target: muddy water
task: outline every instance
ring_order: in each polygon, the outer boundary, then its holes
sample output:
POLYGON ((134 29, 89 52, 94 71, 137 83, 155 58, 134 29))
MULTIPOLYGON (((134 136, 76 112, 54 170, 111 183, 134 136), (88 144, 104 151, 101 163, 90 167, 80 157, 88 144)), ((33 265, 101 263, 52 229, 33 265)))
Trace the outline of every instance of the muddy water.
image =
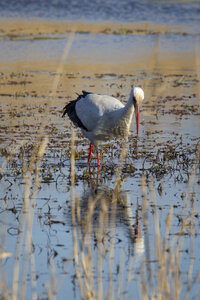
MULTIPOLYGON (((162 240, 165 235, 165 221, 171 206, 173 209, 168 246, 173 248, 180 236, 182 237, 180 277, 181 283, 181 297, 185 294, 189 265, 193 260, 192 281, 199 272, 199 182, 197 176, 189 182, 189 175, 194 165, 199 141, 200 120, 199 95, 199 41, 192 35, 156 34, 113 34, 112 30, 107 33, 93 32, 75 34, 68 57, 63 66, 56 94, 51 96, 57 68, 69 35, 62 32, 45 36, 45 25, 42 38, 38 39, 38 31, 33 30, 34 26, 38 28, 40 23, 31 27, 32 33, 25 36, 15 32, 16 36, 2 35, 0 64, 1 68, 0 116, 1 160, 1 211, 0 219, 2 231, 1 235, 3 250, 13 255, 2 262, 1 269, 7 272, 8 290, 12 283, 14 260, 19 237, 24 236, 26 229, 21 230, 20 225, 24 214, 23 210, 25 179, 22 168, 29 163, 34 145, 37 141, 41 127, 44 127, 43 136, 48 136, 48 144, 42 164, 39 191, 33 200, 34 220, 32 234, 32 242, 36 280, 36 291, 39 299, 46 298, 52 269, 52 264, 55 269, 57 284, 54 291, 59 299, 64 299, 66 294, 72 299, 80 299, 80 292, 74 264, 74 253, 73 249, 70 165, 71 124, 67 118, 61 119, 62 109, 65 103, 74 98, 82 89, 113 95, 120 98, 125 104, 132 86, 138 85, 144 88, 145 98, 141 111, 140 138, 136 138, 134 121, 127 149, 127 155, 122 168, 120 192, 117 199, 116 218, 112 219, 112 193, 115 186, 117 168, 122 148, 120 141, 104 144, 101 149, 102 168, 98 174, 94 157, 90 173, 87 166, 88 142, 77 130, 75 141, 75 193, 80 199, 80 208, 81 220, 84 221, 90 206, 90 196, 96 203, 90 231, 84 236, 92 250, 92 266, 95 291, 100 277, 106 297, 109 289, 108 280, 111 274, 114 296, 137 298, 142 294, 140 288, 143 279, 142 262, 149 259, 153 269, 156 269, 155 245, 156 241, 154 229, 155 211, 157 211, 162 240), (141 180, 143 175, 147 176, 148 216, 149 220, 148 233, 142 217, 143 209, 141 180), (104 221, 104 242, 98 244, 97 237, 102 208, 98 195, 102 195, 108 211, 108 217, 104 221), (98 278, 98 251, 103 246, 103 271, 98 278), (150 178, 154 183, 156 206, 150 193, 150 178), (181 220, 192 214, 192 208, 196 211, 192 221, 189 217, 183 229, 181 220), (114 244, 114 253, 110 260, 109 250, 114 244), (109 265, 113 260, 113 266, 110 274, 109 265), (193 253, 190 246, 193 237, 193 253), (149 246, 150 258, 146 255, 149 246), (127 286, 127 278, 132 279, 127 286), (122 285, 119 293, 119 281, 122 285), (7 158, 8 164, 4 165, 7 158)), ((23 278, 23 263, 26 258, 23 241, 19 257, 20 272, 19 281, 23 278)), ((199 281, 195 279, 190 292, 190 299, 197 297, 199 290, 199 281)), ((29 270, 25 280, 27 284, 27 300, 32 292, 30 279, 34 272, 29 270)), ((156 286, 156 276, 153 275, 153 286, 156 286)), ((34 172, 33 177, 31 191, 34 186, 34 172)))

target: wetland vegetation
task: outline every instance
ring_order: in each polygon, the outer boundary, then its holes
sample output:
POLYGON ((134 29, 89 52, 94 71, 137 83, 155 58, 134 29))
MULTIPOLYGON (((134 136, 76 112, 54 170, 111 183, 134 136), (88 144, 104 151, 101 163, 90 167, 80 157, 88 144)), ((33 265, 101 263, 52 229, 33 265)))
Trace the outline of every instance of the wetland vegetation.
POLYGON ((139 28, 129 25, 122 29, 113 24, 109 27, 85 25, 81 32, 76 28, 83 27, 78 24, 64 28, 62 24, 47 26, 42 22, 30 22, 31 26, 24 26, 24 22, 17 21, 15 26, 11 22, 1 30, 2 57, 0 63, 0 157, 1 161, 0 178, 1 195, 0 200, 0 299, 64 299, 68 294, 70 299, 199 299, 200 263, 199 246, 200 218, 199 141, 200 119, 199 88, 200 73, 199 46, 195 36, 181 32, 169 39, 167 30, 159 27, 152 33, 152 27, 139 28), (68 119, 61 118, 64 105, 83 89, 113 95, 125 102, 131 86, 140 85, 145 92, 145 100, 141 109, 141 131, 138 139, 133 126, 127 146, 120 139, 103 144, 101 150, 102 169, 98 172, 96 159, 93 158, 90 171, 87 164, 88 142, 72 125, 68 119), (184 49, 179 54, 173 46, 181 41, 186 36, 184 49), (147 57, 141 56, 141 45, 151 44, 147 57), (195 46, 190 48, 191 37, 195 46), (109 41, 109 48, 105 46, 105 41, 109 41), (163 44, 167 45, 167 53, 163 44))

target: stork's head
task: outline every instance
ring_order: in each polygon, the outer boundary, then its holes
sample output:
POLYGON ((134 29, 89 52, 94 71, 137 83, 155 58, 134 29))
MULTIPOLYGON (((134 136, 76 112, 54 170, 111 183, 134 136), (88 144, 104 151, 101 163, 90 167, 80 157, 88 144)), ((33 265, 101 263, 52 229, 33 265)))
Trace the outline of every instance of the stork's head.
POLYGON ((137 137, 139 134, 139 118, 140 108, 141 104, 144 99, 144 94, 143 90, 139 87, 134 87, 131 92, 131 95, 132 97, 135 110, 135 114, 137 130, 137 137))

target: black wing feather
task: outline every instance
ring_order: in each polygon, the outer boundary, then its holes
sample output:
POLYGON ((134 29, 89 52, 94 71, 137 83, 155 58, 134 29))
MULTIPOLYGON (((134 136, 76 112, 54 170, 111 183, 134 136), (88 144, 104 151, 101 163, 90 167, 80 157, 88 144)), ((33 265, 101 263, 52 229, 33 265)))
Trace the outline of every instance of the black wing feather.
POLYGON ((77 117, 75 106, 76 108, 76 102, 83 98, 85 98, 88 94, 92 94, 91 92, 87 92, 83 90, 81 95, 78 95, 77 99, 70 102, 63 108, 63 113, 62 117, 63 117, 67 114, 68 116, 74 124, 74 125, 79 127, 87 131, 89 130, 85 127, 85 126, 81 121, 78 116, 77 117))

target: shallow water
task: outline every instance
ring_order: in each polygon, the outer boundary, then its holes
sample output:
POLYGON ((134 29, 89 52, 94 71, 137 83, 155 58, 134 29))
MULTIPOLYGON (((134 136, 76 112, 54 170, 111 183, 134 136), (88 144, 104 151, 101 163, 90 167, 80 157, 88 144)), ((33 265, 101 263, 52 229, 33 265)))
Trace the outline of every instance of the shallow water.
MULTIPOLYGON (((25 235, 28 224, 22 220, 28 213, 23 211, 25 182, 23 166, 29 165, 32 152, 39 135, 42 121, 44 128, 43 136, 48 136, 49 140, 42 163, 39 191, 34 195, 34 181, 35 175, 33 171, 30 191, 31 207, 34 213, 32 236, 32 247, 36 279, 36 290, 39 299, 47 299, 48 287, 54 289, 58 299, 63 299, 66 294, 72 299, 80 299, 80 292, 74 263, 73 228, 79 229, 78 223, 72 225, 72 209, 70 163, 71 124, 67 118, 61 119, 62 108, 67 101, 76 97, 76 93, 84 89, 117 96, 125 103, 132 85, 141 85, 145 92, 145 99, 141 111, 140 137, 136 139, 134 122, 127 147, 127 156, 122 167, 121 187, 116 206, 116 218, 112 218, 112 198, 122 146, 119 140, 102 146, 102 168, 98 174, 95 157, 92 161, 91 173, 87 167, 88 141, 77 132, 75 140, 76 153, 75 168, 75 195, 80 198, 80 212, 82 224, 78 237, 86 240, 86 252, 92 253, 90 262, 94 291, 98 290, 99 278, 102 282, 105 298, 108 292, 112 290, 116 298, 119 292, 119 298, 128 297, 140 298, 143 294, 141 288, 144 272, 142 263, 149 261, 154 271, 157 266, 155 224, 155 215, 157 211, 162 241, 165 236, 165 222, 171 206, 173 207, 171 227, 167 245, 173 252, 177 243, 184 242, 179 250, 181 262, 180 267, 181 289, 180 298, 184 296, 187 286, 189 265, 193 262, 192 279, 199 273, 200 261, 199 250, 199 169, 191 182, 188 179, 194 165, 199 139, 200 120, 199 95, 199 66, 194 53, 195 48, 193 36, 162 36, 161 40, 151 35, 144 36, 76 34, 69 55, 61 73, 61 77, 54 97, 50 97, 58 63, 69 35, 62 35, 60 40, 22 41, 24 40, 0 40, 2 52, 0 64, 3 66, 1 74, 0 116, 1 124, 0 132, 1 142, 1 167, 8 157, 8 163, 1 171, 0 185, 1 189, 0 204, 1 239, 4 246, 3 251, 10 252, 12 256, 3 260, 1 267, 6 273, 8 280, 8 295, 13 278, 13 267, 19 238, 23 238, 19 258, 19 282, 23 277, 23 263, 30 260, 25 255, 25 235), (143 213, 143 195, 141 183, 142 175, 147 176, 148 227, 144 224, 143 213), (84 221, 91 206, 90 195, 96 203, 89 233, 85 233, 84 221), (54 266, 57 283, 54 287, 50 285, 52 266, 54 266), (104 225, 101 243, 98 240, 100 223, 104 225), (155 204, 151 193, 151 177, 153 181, 156 200, 155 204), (109 210, 102 222, 102 207, 109 210), (102 271, 99 276, 99 257, 102 258, 102 271), (181 221, 188 216, 184 229, 181 221), (113 288, 107 283, 111 275, 113 288), (111 248, 114 247, 113 256, 109 257, 111 248), (154 49, 158 50, 158 56, 154 57, 154 49), (112 261, 113 265, 110 272, 109 265, 112 261), (20 224, 24 224, 24 228, 20 229, 20 224), (147 254, 150 247, 150 258, 147 254), (127 277, 130 281, 127 287, 127 277)), ((33 271, 29 266, 26 278, 27 287, 26 296, 30 299, 33 271)), ((189 299, 198 297, 199 289, 199 276, 190 289, 189 299)), ((153 286, 157 286, 155 272, 153 278, 153 286)))
MULTIPOLYGON (((112 36, 105 34, 96 35, 92 34, 76 34, 68 58, 68 62, 75 64, 82 64, 90 60, 90 63, 95 64, 115 64, 119 59, 122 64, 128 65, 131 61, 131 66, 133 67, 136 60, 148 62, 154 49, 157 36, 153 37, 149 35, 141 36, 134 36, 120 35, 112 36)), ((9 64, 10 63, 42 62, 46 60, 59 60, 62 55, 64 49, 69 35, 59 36, 60 40, 36 40, 29 43, 25 40, 19 40, 18 42, 1 40, 0 43, 2 53, 1 58, 1 63, 5 61, 9 64)), ((176 35, 171 34, 160 37, 160 52, 166 59, 170 55, 171 61, 179 59, 180 55, 188 55, 189 62, 192 60, 194 66, 193 55, 195 47, 199 48, 199 43, 195 44, 195 37, 192 36, 176 35)), ((162 61, 163 59, 160 54, 158 59, 162 61)))
POLYGON ((75 21, 84 21, 93 23, 97 21, 102 22, 108 21, 115 22, 140 22, 149 23, 166 24, 169 26, 180 26, 189 27, 191 31, 195 31, 199 32, 200 16, 200 8, 199 1, 172 1, 152 1, 150 0, 134 1, 129 0, 117 2, 113 0, 107 1, 92 1, 85 0, 80 2, 76 0, 70 1, 61 0, 57 1, 52 0, 50 1, 29 1, 26 0, 22 1, 1 1, 0 6, 0 17, 19 18, 37 18, 54 20, 75 21))

